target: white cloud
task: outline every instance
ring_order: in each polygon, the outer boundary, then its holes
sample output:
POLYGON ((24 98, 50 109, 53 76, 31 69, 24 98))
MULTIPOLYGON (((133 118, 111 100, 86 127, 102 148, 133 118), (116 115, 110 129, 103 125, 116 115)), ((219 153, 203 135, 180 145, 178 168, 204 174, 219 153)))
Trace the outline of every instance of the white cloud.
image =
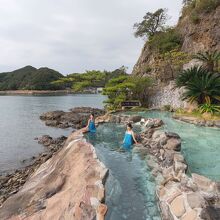
POLYGON ((135 39, 133 35, 133 24, 141 20, 144 15, 147 11, 154 11, 159 8, 168 8, 171 16, 170 24, 175 24, 178 18, 182 0, 165 0, 161 1, 157 0, 152 1, 148 0, 113 0, 109 1, 105 0, 49 0, 0 0, 0 40, 1 50, 0 57, 1 63, 0 68, 0 72, 11 70, 27 65, 32 65, 36 67, 45 66, 55 69, 65 74, 73 72, 81 72, 87 69, 107 69, 111 70, 123 65, 128 66, 130 71, 135 63, 139 55, 144 42, 139 39, 135 39))

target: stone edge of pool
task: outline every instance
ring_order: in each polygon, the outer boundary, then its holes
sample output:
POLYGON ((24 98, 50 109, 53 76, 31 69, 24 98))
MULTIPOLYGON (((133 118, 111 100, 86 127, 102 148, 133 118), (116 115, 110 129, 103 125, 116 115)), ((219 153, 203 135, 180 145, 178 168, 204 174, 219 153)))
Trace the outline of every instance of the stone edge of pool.
POLYGON ((174 114, 172 117, 173 119, 184 122, 192 124, 199 126, 208 127, 220 128, 220 120, 216 120, 202 119, 197 118, 193 116, 187 116, 174 114))
POLYGON ((105 196, 105 189, 104 187, 105 181, 108 175, 108 170, 102 162, 97 157, 94 147, 85 140, 80 130, 78 130, 70 135, 66 141, 64 147, 51 158, 41 165, 29 178, 17 193, 9 197, 0 208, 0 219, 58 219, 92 219, 96 217, 99 220, 103 220, 108 207, 104 204, 105 196))
MULTIPOLYGON (((175 220, 179 219, 184 220, 215 219, 220 219, 219 213, 220 207, 220 183, 211 180, 204 176, 194 173, 193 173, 191 177, 186 174, 188 166, 183 155, 181 153, 181 139, 179 135, 174 133, 162 131, 158 129, 164 123, 159 119, 151 119, 148 123, 149 128, 141 134, 141 144, 135 147, 133 150, 147 156, 147 164, 155 178, 156 184, 156 194, 161 213, 162 220, 175 220)), ((115 123, 126 123, 129 121, 136 123, 140 122, 142 118, 141 116, 135 115, 130 116, 121 114, 117 115, 111 114, 107 114, 96 119, 97 123, 106 123, 110 122, 115 123)))

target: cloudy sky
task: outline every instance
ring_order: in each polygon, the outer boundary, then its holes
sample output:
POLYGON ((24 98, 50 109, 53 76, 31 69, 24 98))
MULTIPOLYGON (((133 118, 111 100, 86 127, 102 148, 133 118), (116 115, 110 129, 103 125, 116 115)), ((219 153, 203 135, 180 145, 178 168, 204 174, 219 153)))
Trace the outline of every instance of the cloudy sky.
POLYGON ((133 24, 140 21, 147 11, 154 11, 159 8, 168 8, 170 17, 169 24, 175 24, 179 16, 182 0, 0 0, 0 72, 9 71, 23 66, 30 65, 37 67, 46 66, 57 70, 64 74, 75 72, 81 72, 92 69, 108 70, 112 70, 123 65, 128 66, 130 72, 139 55, 144 42, 140 39, 133 37, 133 24))

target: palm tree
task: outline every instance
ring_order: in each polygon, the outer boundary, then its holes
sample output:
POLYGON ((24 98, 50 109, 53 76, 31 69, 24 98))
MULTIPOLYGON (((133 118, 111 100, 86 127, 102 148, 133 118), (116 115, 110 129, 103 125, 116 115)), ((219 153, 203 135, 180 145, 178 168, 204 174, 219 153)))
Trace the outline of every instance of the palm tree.
POLYGON ((206 74, 207 72, 207 70, 203 67, 193 66, 195 67, 189 68, 191 69, 184 70, 180 73, 176 79, 176 87, 180 87, 179 88, 187 85, 195 76, 200 75, 200 76, 206 74))
POLYGON ((207 104, 216 103, 220 101, 220 74, 216 73, 205 72, 207 73, 205 74, 195 74, 187 83, 185 87, 186 91, 183 95, 183 99, 192 102, 196 101, 198 104, 202 104, 207 103, 207 104))
POLYGON ((203 62, 204 62, 205 66, 210 72, 214 72, 215 69, 218 70, 218 63, 220 59, 220 52, 218 51, 216 51, 212 52, 208 51, 204 53, 200 52, 193 56, 193 58, 194 58, 203 62))

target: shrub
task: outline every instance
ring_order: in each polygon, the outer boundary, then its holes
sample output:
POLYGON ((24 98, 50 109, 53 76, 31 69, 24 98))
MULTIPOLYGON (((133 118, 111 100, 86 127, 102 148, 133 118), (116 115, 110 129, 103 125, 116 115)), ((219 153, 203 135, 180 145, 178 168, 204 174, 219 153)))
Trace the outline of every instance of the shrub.
POLYGON ((198 13, 202 13, 203 12, 208 13, 216 9, 220 4, 219 0, 196 0, 196 4, 195 9, 198 13))
POLYGON ((179 33, 173 28, 169 28, 163 32, 158 33, 153 36, 149 41, 149 46, 153 49, 158 51, 161 53, 165 53, 170 51, 174 49, 180 48, 180 47, 182 43, 182 39, 179 33))
POLYGON ((189 1, 185 1, 184 6, 182 12, 182 16, 186 16, 189 15, 193 23, 196 24, 200 21, 200 15, 203 13, 209 13, 216 9, 220 4, 220 1, 218 0, 187 0, 189 1))
POLYGON ((192 102, 196 101, 198 104, 202 104, 209 103, 207 104, 215 103, 219 101, 220 101, 220 74, 216 73, 212 73, 201 67, 195 67, 188 70, 183 71, 178 77, 176 80, 176 84, 178 88, 184 86, 186 90, 186 91, 183 95, 183 99, 192 102))
POLYGON ((209 113, 213 114, 217 112, 220 112, 220 107, 219 105, 209 104, 208 103, 200 105, 199 110, 200 113, 209 113))

